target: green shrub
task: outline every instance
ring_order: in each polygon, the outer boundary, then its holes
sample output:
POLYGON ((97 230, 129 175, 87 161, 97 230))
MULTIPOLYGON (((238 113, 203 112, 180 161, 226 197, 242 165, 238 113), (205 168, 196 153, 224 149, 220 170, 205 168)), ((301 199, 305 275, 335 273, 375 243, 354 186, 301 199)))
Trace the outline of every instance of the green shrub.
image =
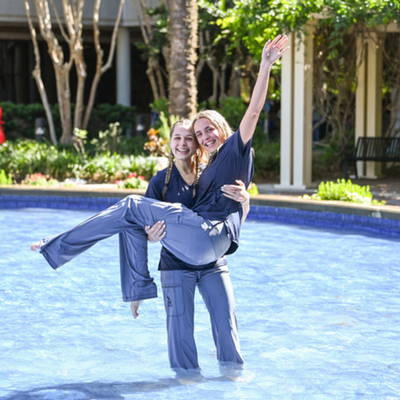
POLYGON ((261 146, 255 148, 254 169, 255 167, 254 179, 258 181, 268 178, 269 179, 274 176, 279 174, 280 168, 280 142, 273 142, 269 144, 265 143, 261 146))
POLYGON ((113 154, 103 154, 84 159, 83 158, 79 164, 72 165, 71 174, 75 177, 89 181, 102 182, 112 182, 117 179, 123 179, 133 172, 146 177, 146 179, 150 179, 156 172, 156 166, 154 162, 141 156, 133 156, 113 154))
POLYGON ((13 181, 11 175, 6 175, 6 172, 4 170, 0 170, 0 185, 12 185, 13 181))
MULTIPOLYGON (((0 105, 3 111, 3 118, 5 122, 4 126, 4 130, 7 140, 14 140, 18 138, 35 139, 35 118, 46 118, 45 111, 41 103, 29 104, 15 104, 11 102, 1 102, 0 105)), ((51 107, 57 135, 61 137, 61 124, 60 122, 58 105, 53 105, 51 107)))
POLYGON ((33 141, 19 139, 13 142, 6 141, 0 148, 0 168, 13 175, 14 179, 19 182, 28 175, 40 172, 47 176, 52 176, 58 179, 64 179, 73 175, 71 172, 74 165, 82 163, 83 157, 70 148, 65 148, 61 146, 55 146, 44 143, 40 143, 33 141))
MULTIPOLYGON (((35 139, 35 134, 34 130, 36 118, 43 118, 47 121, 44 109, 42 103, 28 104, 15 104, 11 102, 0 102, 0 106, 3 111, 4 127, 4 131, 8 140, 14 140, 18 138, 35 139)), ((102 131, 108 128, 110 123, 114 123, 118 121, 123 134, 125 133, 128 128, 134 128, 136 120, 136 110, 134 106, 129 107, 120 105, 101 104, 94 107, 88 125, 88 133, 90 138, 97 137, 99 131, 102 131)), ((50 106, 54 121, 56 132, 56 136, 60 139, 62 132, 62 127, 59 114, 59 109, 58 104, 50 106)), ((71 104, 72 116, 74 112, 74 104, 71 104)))
POLYGON ((75 128, 74 131, 74 146, 78 153, 84 156, 95 156, 101 154, 111 154, 116 153, 122 155, 142 155, 144 152, 144 145, 146 138, 141 136, 137 137, 131 137, 129 138, 121 135, 122 131, 119 127, 119 122, 109 124, 109 128, 104 131, 99 131, 98 138, 94 138, 88 141, 88 131, 75 128))
POLYGON ((159 137, 163 138, 166 142, 168 147, 168 143, 170 138, 170 132, 172 127, 175 123, 181 119, 179 116, 173 115, 167 115, 163 112, 162 111, 159 115, 159 119, 160 121, 158 130, 159 132, 159 137))
POLYGON ((132 172, 145 176, 146 179, 150 179, 156 172, 156 163, 142 156, 111 154, 99 154, 92 156, 86 156, 77 152, 73 147, 54 146, 46 143, 40 143, 33 141, 19 139, 13 142, 7 141, 0 148, 0 170, 3 169, 6 174, 11 174, 16 181, 20 183, 26 176, 41 172, 46 177, 53 177, 59 180, 64 180, 67 178, 74 177, 90 181, 104 182, 108 182, 127 177, 132 172))
POLYGON ((118 120, 122 134, 124 135, 127 129, 130 128, 134 129, 136 125, 136 108, 133 106, 125 106, 118 104, 113 105, 104 103, 98 105, 93 109, 89 123, 88 130, 90 138, 97 137, 99 131, 104 131, 109 128, 110 124, 114 123, 118 120))
POLYGON ((98 138, 91 139, 90 143, 93 147, 94 153, 99 154, 104 153, 111 154, 116 153, 117 145, 121 137, 121 133, 122 131, 119 126, 120 126, 119 121, 114 123, 110 123, 107 129, 98 133, 98 138))
MULTIPOLYGON (((255 151, 255 179, 263 179, 268 178, 279 173, 280 165, 280 143, 278 142, 266 143, 266 137, 260 125, 258 124, 252 141, 252 145, 255 151)), ((230 125, 234 130, 238 129, 241 121, 246 111, 248 106, 241 98, 233 97, 227 97, 220 101, 220 107, 215 109, 224 116, 230 125)))
POLYGON ((121 136, 118 141, 116 151, 119 154, 127 155, 142 156, 144 155, 144 145, 148 139, 147 136, 135 136, 130 138, 123 136, 121 136))
MULTIPOLYGON (((321 182, 316 193, 311 196, 311 199, 320 200, 330 200, 354 202, 358 203, 380 205, 386 204, 386 202, 374 200, 369 186, 361 186, 357 184, 353 184, 350 180, 346 181, 345 179, 339 180, 338 178, 337 183, 331 181, 327 182, 321 182)), ((308 196, 304 196, 305 198, 309 198, 308 196)))
POLYGON ((152 111, 158 113, 156 114, 160 114, 163 113, 168 119, 169 113, 169 100, 166 98, 161 98, 154 100, 150 105, 152 111))
POLYGON ((249 186, 247 190, 250 194, 254 196, 259 194, 259 192, 258 188, 256 184, 252 182, 249 186))
POLYGON ((233 97, 227 97, 220 101, 220 106, 217 108, 213 107, 217 111, 223 115, 230 125, 234 130, 238 129, 241 121, 247 109, 247 105, 243 101, 241 98, 233 97))

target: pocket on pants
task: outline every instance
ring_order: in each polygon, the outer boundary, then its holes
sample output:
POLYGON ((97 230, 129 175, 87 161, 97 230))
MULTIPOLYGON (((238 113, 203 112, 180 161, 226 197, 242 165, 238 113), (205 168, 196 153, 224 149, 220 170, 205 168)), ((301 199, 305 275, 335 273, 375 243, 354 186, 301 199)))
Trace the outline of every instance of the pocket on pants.
POLYGON ((185 309, 182 289, 181 285, 166 285, 162 287, 163 291, 165 309, 168 316, 180 316, 184 314, 184 309, 185 309))

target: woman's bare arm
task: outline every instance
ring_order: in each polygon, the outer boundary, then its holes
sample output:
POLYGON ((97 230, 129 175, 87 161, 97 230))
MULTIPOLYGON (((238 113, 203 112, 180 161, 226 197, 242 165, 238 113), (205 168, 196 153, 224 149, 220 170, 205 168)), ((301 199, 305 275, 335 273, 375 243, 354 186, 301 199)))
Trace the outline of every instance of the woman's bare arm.
POLYGON ((245 145, 249 142, 254 134, 255 130, 260 114, 263 109, 265 103, 271 67, 290 47, 283 48, 289 39, 285 36, 279 35, 272 40, 268 40, 263 49, 261 62, 258 76, 252 94, 248 108, 240 124, 240 132, 242 140, 245 145))

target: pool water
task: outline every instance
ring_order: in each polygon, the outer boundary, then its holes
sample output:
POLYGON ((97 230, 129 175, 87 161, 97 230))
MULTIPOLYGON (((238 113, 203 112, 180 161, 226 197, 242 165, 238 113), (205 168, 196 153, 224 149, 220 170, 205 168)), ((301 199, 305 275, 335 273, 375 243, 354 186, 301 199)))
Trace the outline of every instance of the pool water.
MULTIPOLYGON (((219 368, 213 344, 208 314, 198 292, 196 306, 196 335, 202 379, 178 379, 168 365, 164 308, 159 287, 159 298, 143 302, 137 321, 131 316, 129 304, 121 301, 117 238, 113 237, 100 243, 57 271, 52 270, 42 256, 29 250, 29 245, 45 236, 65 230, 90 216, 92 212, 39 209, 0 210, 0 399, 60 399, 64 400, 117 399, 353 399, 400 399, 400 241, 268 223, 246 222, 242 229, 240 250, 228 259, 236 300, 240 339, 245 366, 241 374, 230 374, 219 368)), ((149 245, 150 269, 158 284, 157 262, 160 245, 149 245)))

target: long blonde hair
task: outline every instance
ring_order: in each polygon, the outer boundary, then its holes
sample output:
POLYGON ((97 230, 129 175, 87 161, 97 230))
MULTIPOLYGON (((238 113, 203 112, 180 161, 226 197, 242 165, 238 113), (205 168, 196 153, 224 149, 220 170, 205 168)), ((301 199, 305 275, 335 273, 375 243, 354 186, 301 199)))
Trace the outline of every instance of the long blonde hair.
MULTIPOLYGON (((227 138, 233 134, 233 130, 224 117, 218 112, 214 110, 202 110, 195 115, 192 124, 192 131, 197 141, 197 138, 195 134, 194 127, 195 122, 201 119, 205 118, 209 120, 214 125, 218 132, 219 136, 222 140, 223 144, 227 139, 227 138)), ((199 145, 203 153, 203 158, 204 160, 205 150, 199 145)), ((208 161, 208 165, 210 164, 213 158, 212 156, 208 161)), ((218 155, 218 149, 217 152, 218 155)))
POLYGON ((233 130, 228 123, 224 117, 218 112, 214 110, 202 110, 196 114, 193 120, 192 126, 192 130, 195 135, 194 128, 194 123, 200 119, 205 118, 211 121, 213 125, 217 128, 219 134, 223 142, 231 135, 233 134, 233 130))
MULTIPOLYGON (((203 151, 199 148, 196 152, 193 157, 193 161, 195 165, 196 174, 193 186, 193 199, 196 194, 196 190, 199 178, 201 172, 200 163, 203 157, 203 151)), ((165 180, 165 185, 162 194, 162 199, 165 200, 165 197, 168 190, 168 186, 170 181, 173 168, 174 164, 174 156, 171 150, 168 160, 168 165, 165 180)), ((170 139, 171 139, 174 131, 177 126, 181 126, 187 129, 190 129, 193 133, 192 125, 192 121, 188 119, 181 119, 174 123, 171 128, 170 135, 170 139)))

